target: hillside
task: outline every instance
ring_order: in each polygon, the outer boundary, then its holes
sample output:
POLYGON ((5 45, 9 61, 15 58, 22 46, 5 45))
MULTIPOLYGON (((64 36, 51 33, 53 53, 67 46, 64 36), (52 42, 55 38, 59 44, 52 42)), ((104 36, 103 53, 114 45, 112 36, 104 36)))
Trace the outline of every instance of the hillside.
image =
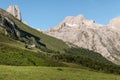
POLYGON ((15 28, 13 30, 15 29, 16 32, 12 33, 14 34, 9 33, 13 36, 11 37, 17 38, 15 37, 20 38, 19 40, 24 42, 24 40, 25 42, 27 37, 27 39, 33 37, 36 41, 38 43, 41 45, 45 45, 47 48, 57 51, 65 51, 63 50, 69 47, 62 41, 52 37, 48 36, 47 35, 40 32, 34 29, 33 29, 26 25, 22 23, 22 22, 15 18, 11 15, 5 11, 1 9, 0 10, 1 19, 4 18, 2 19, 7 18, 9 23, 10 20, 11 24, 4 23, 6 24, 3 26, 12 26, 10 27, 14 26, 15 28))

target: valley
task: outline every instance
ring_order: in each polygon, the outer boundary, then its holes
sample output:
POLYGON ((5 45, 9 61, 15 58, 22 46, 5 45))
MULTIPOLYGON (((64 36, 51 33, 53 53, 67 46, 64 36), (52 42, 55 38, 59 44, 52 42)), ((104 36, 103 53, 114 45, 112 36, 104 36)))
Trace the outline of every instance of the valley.
MULTIPOLYGON (((105 41, 109 38, 110 42, 106 41, 106 42, 103 48, 108 50, 107 51, 110 51, 110 55, 108 55, 109 53, 104 54, 100 52, 104 50, 99 47, 99 51, 95 51, 98 49, 98 45, 99 45, 103 46, 103 41, 104 41, 103 37, 100 37, 101 34, 96 32, 95 30, 100 28, 102 31, 104 28, 101 28, 101 25, 93 30, 91 27, 96 27, 96 25, 98 26, 94 21, 84 20, 84 16, 80 16, 73 18, 74 17, 69 17, 65 18, 69 21, 66 23, 64 21, 59 25, 57 27, 47 31, 48 32, 42 32, 37 30, 22 22, 22 18, 20 14, 20 10, 18 6, 12 6, 7 9, 11 11, 9 12, 8 12, 2 9, 0 9, 0 80, 119 80, 120 78, 119 53, 119 49, 118 51, 119 46, 115 47, 109 35, 107 39, 105 37, 105 41), (76 33, 77 34, 79 39, 76 41, 75 36, 70 37, 69 34, 74 35, 70 32, 73 32, 77 30, 81 30, 82 29, 83 31, 79 33, 79 35, 76 33), (78 46, 80 45, 74 42, 80 41, 83 43, 78 43, 83 45, 78 46), (90 27, 88 30, 88 27, 87 29, 85 24, 90 27), (68 22, 70 22, 71 23, 73 22, 73 24, 69 24, 68 22), (108 48, 107 43, 110 43, 108 48), (13 14, 9 13, 15 11, 17 12, 11 13, 13 14), (83 22, 78 23, 80 22, 79 21, 83 20, 83 22), (79 24, 83 25, 81 26, 77 25, 79 24), (90 43, 86 41, 91 41, 91 43, 90 43), (91 40, 91 36, 92 38, 94 40, 91 40), (76 23, 75 25, 74 22, 76 23), (110 46, 109 50, 108 49, 110 46)), ((117 34, 113 38, 119 37, 117 32, 112 31, 114 35, 117 34)), ((103 33, 107 35, 111 32, 111 28, 110 27, 110 32, 105 33, 103 33)), ((115 39, 119 42, 119 38, 115 39)), ((105 31, 109 30, 105 28, 105 31)))

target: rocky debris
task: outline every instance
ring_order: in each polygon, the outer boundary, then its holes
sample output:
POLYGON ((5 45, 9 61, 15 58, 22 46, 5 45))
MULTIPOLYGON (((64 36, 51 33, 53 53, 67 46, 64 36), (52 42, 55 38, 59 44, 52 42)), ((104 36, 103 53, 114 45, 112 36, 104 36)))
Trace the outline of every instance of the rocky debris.
POLYGON ((116 18, 110 21, 110 24, 108 26, 104 26, 99 24, 96 24, 95 21, 91 20, 89 20, 85 19, 85 17, 81 15, 74 17, 72 16, 66 17, 65 20, 55 27, 45 32, 45 33, 49 35, 60 39, 66 42, 69 42, 80 47, 85 48, 91 50, 92 50, 99 53, 106 58, 114 63, 118 64, 119 66, 120 64, 120 32, 119 30, 115 30, 118 29, 120 26, 120 18, 116 18), (112 29, 115 28, 116 28, 116 29, 112 29))
POLYGON ((9 6, 7 10, 7 12, 8 12, 21 21, 22 20, 20 8, 16 5, 11 5, 13 6, 9 6))
POLYGON ((37 46, 34 44, 29 45, 31 44, 27 45, 26 44, 26 48, 31 49, 35 48, 37 46))

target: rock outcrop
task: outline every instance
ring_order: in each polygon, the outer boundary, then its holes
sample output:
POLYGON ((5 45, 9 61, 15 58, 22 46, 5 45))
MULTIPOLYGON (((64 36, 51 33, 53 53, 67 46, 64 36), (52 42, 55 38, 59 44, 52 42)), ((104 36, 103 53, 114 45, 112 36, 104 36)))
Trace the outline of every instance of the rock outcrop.
POLYGON ((74 17, 72 16, 66 17, 64 21, 62 22, 57 26, 45 32, 45 33, 49 35, 60 39, 66 42, 69 42, 80 47, 85 48, 91 50, 92 50, 99 53, 106 58, 116 64, 120 65, 120 30, 116 30, 119 29, 120 25, 120 18, 116 18, 110 21, 110 24, 108 26, 104 26, 99 24, 96 24, 95 21, 91 20, 89 20, 85 19, 85 17, 81 15, 74 17))
POLYGON ((109 24, 109 27, 114 28, 112 29, 120 30, 120 17, 119 17, 112 19, 109 24))
POLYGON ((40 32, 44 32, 39 28, 35 29, 40 32))
POLYGON ((7 10, 7 12, 8 12, 21 21, 22 20, 20 8, 16 5, 11 5, 13 6, 9 6, 7 10))

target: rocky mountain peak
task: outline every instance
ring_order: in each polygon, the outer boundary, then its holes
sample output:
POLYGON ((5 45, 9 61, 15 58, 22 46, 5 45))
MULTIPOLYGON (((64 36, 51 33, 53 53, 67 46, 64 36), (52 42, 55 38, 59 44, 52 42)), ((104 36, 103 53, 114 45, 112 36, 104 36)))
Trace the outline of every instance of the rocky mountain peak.
POLYGON ((75 18, 79 20, 84 20, 86 18, 84 16, 80 14, 81 15, 76 16, 75 18))
POLYGON ((78 16, 73 17, 75 16, 67 16, 65 19, 65 21, 74 20, 80 21, 85 19, 86 18, 82 15, 78 15, 78 16))
POLYGON ((79 24, 85 20, 85 17, 83 15, 79 15, 77 16, 73 17, 75 16, 69 16, 65 18, 64 22, 76 24, 79 24))
POLYGON ((77 16, 73 17, 75 16, 69 16, 65 18, 65 20, 60 24, 65 24, 70 27, 73 27, 78 26, 80 27, 83 26, 81 27, 85 26, 89 27, 93 26, 97 26, 95 25, 100 26, 100 25, 95 23, 95 21, 86 19, 83 15, 79 15, 77 16))
POLYGON ((120 17, 116 18, 111 20, 109 25, 105 27, 105 26, 95 23, 95 21, 91 20, 85 19, 85 17, 81 15, 74 17, 72 16, 66 17, 65 20, 55 27, 54 28, 47 31, 45 33, 52 36, 62 40, 66 42, 67 44, 68 42, 78 46, 84 48, 95 51, 96 52, 101 53, 101 55, 105 57, 107 59, 113 62, 114 63, 119 64, 120 66, 120 30, 117 28, 120 28, 120 17), (113 29, 114 28, 116 29, 113 29))
POLYGON ((115 17, 117 18, 112 19, 109 24, 109 27, 116 29, 120 29, 120 17, 115 17))
MULTIPOLYGON (((52 31, 57 30, 63 29, 64 28, 68 28, 79 29, 83 27, 89 28, 93 27, 94 28, 100 27, 103 25, 97 24, 96 25, 95 21, 86 19, 83 15, 80 15, 76 16, 67 16, 59 25, 58 24, 56 28, 55 26, 52 30, 52 31)), ((50 30, 51 30, 51 29, 50 28, 50 30)))
POLYGON ((9 6, 7 10, 7 12, 8 12, 21 21, 22 20, 20 8, 16 5, 11 5, 13 6, 9 6))

